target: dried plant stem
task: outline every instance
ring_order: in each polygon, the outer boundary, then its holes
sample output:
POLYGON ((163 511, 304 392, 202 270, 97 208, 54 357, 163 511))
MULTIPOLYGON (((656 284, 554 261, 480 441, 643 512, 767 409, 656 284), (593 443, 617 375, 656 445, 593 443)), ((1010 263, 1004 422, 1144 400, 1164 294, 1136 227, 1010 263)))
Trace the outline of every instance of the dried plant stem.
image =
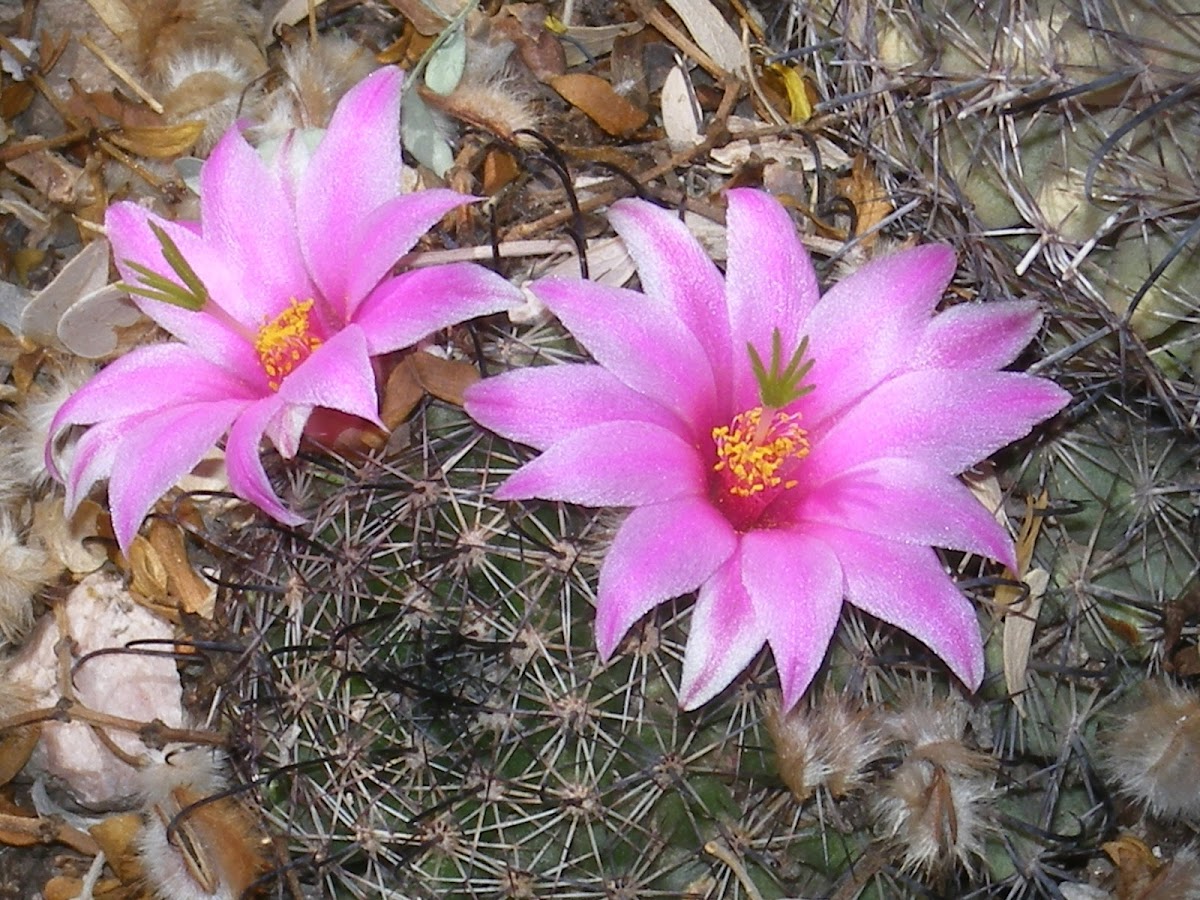
POLYGON ((156 113, 162 114, 164 109, 161 103, 141 85, 127 69, 115 60, 92 40, 87 34, 79 36, 80 43, 100 60, 111 72, 125 84, 156 113))

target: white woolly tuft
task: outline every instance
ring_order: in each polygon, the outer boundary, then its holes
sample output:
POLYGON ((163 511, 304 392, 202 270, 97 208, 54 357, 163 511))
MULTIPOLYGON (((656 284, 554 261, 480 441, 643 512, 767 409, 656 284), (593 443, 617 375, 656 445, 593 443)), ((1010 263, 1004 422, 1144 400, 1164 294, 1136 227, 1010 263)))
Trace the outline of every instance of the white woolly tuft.
POLYGON ((196 145, 196 153, 206 154, 236 119, 241 109, 252 104, 255 98, 254 82, 256 75, 234 55, 207 48, 178 53, 167 62, 163 77, 163 106, 168 119, 173 122, 196 120, 204 122, 204 130, 196 145))
POLYGON ((865 784, 867 766, 883 754, 885 745, 877 727, 865 711, 854 708, 842 696, 831 693, 785 713, 780 712, 778 694, 767 700, 766 724, 775 746, 780 777, 798 799, 806 801, 817 789, 824 789, 834 799, 846 795, 865 784))
POLYGON ((1146 684, 1136 706, 1129 710, 1120 726, 1110 736, 1105 755, 1105 767, 1119 787, 1121 793, 1156 816, 1166 819, 1193 819, 1200 815, 1200 695, 1164 680, 1146 684))
MULTIPOLYGON (((8 432, 14 445, 10 463, 17 478, 26 484, 35 487, 43 485, 51 479, 45 464, 45 452, 49 436, 49 426, 60 408, 94 373, 95 369, 89 364, 79 361, 40 379, 30 390, 23 403, 18 409, 16 420, 8 432)), ((58 464, 63 465, 61 457, 58 464)))
POLYGON ((263 100, 259 117, 261 124, 249 129, 249 134, 256 143, 279 138, 294 129, 326 127, 338 102, 346 92, 377 67, 373 57, 359 44, 347 38, 334 35, 324 35, 315 43, 285 48, 280 65, 282 76, 278 85, 263 100))
POLYGON ((139 774, 144 804, 142 828, 138 840, 139 856, 148 882, 161 900, 238 900, 264 869, 261 836, 242 805, 235 798, 216 797, 228 784, 222 772, 223 755, 210 749, 197 748, 169 753, 163 761, 149 766, 139 774))
POLYGON ((877 829, 896 845, 905 870, 939 877, 958 866, 970 869, 974 861, 982 856, 986 832, 992 827, 987 813, 988 802, 995 796, 995 759, 970 747, 965 742, 970 710, 960 697, 937 698, 916 696, 890 717, 884 731, 900 745, 901 764, 884 781, 872 807, 877 829))
POLYGON ((41 546, 25 544, 15 525, 7 515, 0 515, 0 645, 17 642, 32 626, 32 598, 55 573, 56 569, 41 546))

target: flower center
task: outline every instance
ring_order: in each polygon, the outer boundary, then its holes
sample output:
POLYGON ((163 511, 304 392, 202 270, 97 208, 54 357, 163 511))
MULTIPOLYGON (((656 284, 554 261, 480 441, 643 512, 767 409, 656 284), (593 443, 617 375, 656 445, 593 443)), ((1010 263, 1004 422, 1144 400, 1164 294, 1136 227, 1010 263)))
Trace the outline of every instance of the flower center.
POLYGON ((261 327, 255 340, 255 349, 268 379, 268 384, 272 390, 278 390, 283 379, 310 355, 323 341, 312 332, 310 318, 314 303, 311 298, 302 302, 293 299, 287 308, 272 320, 261 327))
POLYGON ((711 433, 715 443, 716 461, 712 469, 716 476, 715 497, 736 527, 746 527, 754 523, 764 508, 782 491, 795 487, 799 482, 790 476, 793 464, 806 456, 810 450, 806 430, 799 426, 801 415, 758 406, 735 416, 730 424, 714 428, 711 433))

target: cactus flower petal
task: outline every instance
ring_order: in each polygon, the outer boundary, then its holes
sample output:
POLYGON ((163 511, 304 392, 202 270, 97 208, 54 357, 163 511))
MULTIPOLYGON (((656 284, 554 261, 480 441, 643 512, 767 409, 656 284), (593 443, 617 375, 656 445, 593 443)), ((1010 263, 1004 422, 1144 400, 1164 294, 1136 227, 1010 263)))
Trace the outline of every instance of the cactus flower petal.
POLYGON ((327 408, 380 426, 374 356, 407 347, 454 323, 521 304, 522 294, 494 273, 465 263, 391 275, 395 262, 447 211, 475 199, 446 190, 400 195, 401 158, 398 128, 401 73, 385 68, 364 79, 343 98, 319 144, 310 156, 290 137, 272 161, 265 162, 235 127, 223 137, 201 169, 201 221, 172 223, 130 202, 112 204, 105 221, 116 263, 140 308, 179 342, 136 349, 98 374, 61 407, 50 427, 47 461, 68 485, 68 501, 74 506, 94 483, 107 477, 116 536, 126 551, 151 505, 224 436, 232 490, 286 525, 303 521, 274 493, 258 454, 265 435, 285 457, 294 455, 311 412, 327 408), (61 474, 55 457, 67 432, 74 427, 88 428, 61 474))
POLYGON ((972 605, 943 569, 933 546, 967 551, 1014 565, 1013 541, 955 476, 1060 411, 1070 397, 1048 380, 1000 370, 1035 334, 1041 316, 1033 304, 1018 302, 967 304, 936 312, 954 270, 954 253, 945 246, 918 247, 873 261, 819 297, 812 266, 782 206, 760 190, 729 191, 728 260, 721 303, 713 303, 709 268, 696 260, 704 253, 668 212, 633 199, 614 205, 612 223, 632 249, 646 295, 580 282, 544 280, 529 286, 612 378, 582 373, 593 367, 543 368, 500 375, 467 389, 467 411, 481 423, 543 452, 511 476, 501 495, 632 507, 600 568, 596 621, 599 655, 607 660, 630 627, 657 604, 697 589, 680 686, 680 703, 692 709, 722 691, 766 645, 774 655, 786 708, 804 695, 824 657, 846 601, 922 640, 972 690, 983 678, 982 638, 972 605), (634 472, 639 443, 648 468, 634 472))
POLYGON ((231 399, 169 406, 142 418, 130 427, 121 441, 109 478, 109 492, 113 529, 122 547, 128 547, 154 501, 197 464, 247 407, 246 400, 231 399))

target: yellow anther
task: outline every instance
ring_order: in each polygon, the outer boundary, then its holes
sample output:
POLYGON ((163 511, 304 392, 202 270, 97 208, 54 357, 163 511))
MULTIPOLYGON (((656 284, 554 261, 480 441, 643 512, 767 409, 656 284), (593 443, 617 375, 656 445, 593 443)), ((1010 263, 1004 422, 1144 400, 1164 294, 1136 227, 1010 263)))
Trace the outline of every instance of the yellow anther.
POLYGON ((272 390, 278 390, 283 379, 311 354, 323 342, 311 332, 310 315, 315 302, 311 299, 302 302, 293 299, 287 308, 272 320, 261 327, 255 341, 255 348, 272 390))
POLYGON ((729 493, 739 497, 751 497, 774 488, 790 489, 799 483, 793 479, 784 480, 780 470, 789 462, 801 459, 809 453, 808 433, 799 425, 800 415, 773 410, 768 411, 759 406, 735 416, 730 425, 716 427, 711 432, 715 442, 717 460, 713 468, 714 472, 722 473, 729 493))

